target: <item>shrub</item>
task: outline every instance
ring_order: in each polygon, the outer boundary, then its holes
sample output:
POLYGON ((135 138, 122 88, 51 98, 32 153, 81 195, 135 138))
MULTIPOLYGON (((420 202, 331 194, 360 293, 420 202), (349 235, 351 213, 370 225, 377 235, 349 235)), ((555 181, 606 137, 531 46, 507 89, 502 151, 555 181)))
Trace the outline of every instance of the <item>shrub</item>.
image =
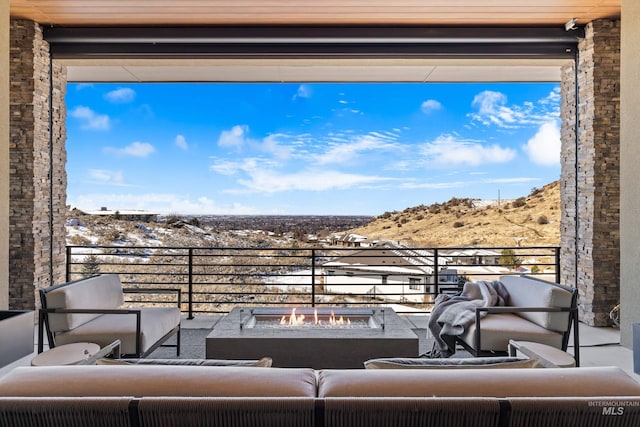
POLYGON ((178 222, 182 220, 181 219, 177 214, 169 214, 166 218, 165 223, 168 224, 173 224, 178 222))
POLYGON ((549 222, 548 217, 545 215, 540 215, 537 220, 537 223, 540 225, 548 224, 549 222))
POLYGON ((522 260, 518 257, 513 249, 502 249, 501 255, 499 263, 504 266, 509 268, 514 269, 518 267, 522 264, 522 260))
POLYGON ((77 234, 79 235, 74 235, 69 238, 69 243, 74 246, 86 246, 91 245, 91 243, 90 239, 84 236, 77 234))
POLYGON ((94 253, 85 257, 83 261, 82 268, 82 276, 86 278, 89 277, 96 276, 100 274, 100 264, 98 258, 94 253))
POLYGON ((464 226, 465 225, 464 222, 460 221, 457 221, 453 223, 453 227, 455 228, 459 228, 464 226))
POLYGON ((518 198, 512 202, 512 207, 517 208, 517 207, 521 207, 526 205, 526 199, 523 197, 519 197, 521 198, 518 198))

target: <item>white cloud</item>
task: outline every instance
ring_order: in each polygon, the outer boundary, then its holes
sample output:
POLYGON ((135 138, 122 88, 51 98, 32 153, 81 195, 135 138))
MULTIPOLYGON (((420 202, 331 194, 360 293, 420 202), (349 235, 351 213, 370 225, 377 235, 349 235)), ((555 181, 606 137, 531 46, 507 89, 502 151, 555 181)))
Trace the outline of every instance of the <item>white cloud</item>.
POLYGON ((440 110, 442 108, 442 104, 438 101, 433 99, 431 99, 424 101, 421 105, 421 109, 423 113, 428 114, 429 114, 434 111, 440 110))
POLYGON ((119 88, 105 94, 105 99, 110 102, 115 103, 126 103, 131 102, 136 98, 136 93, 133 89, 129 88, 119 88))
POLYGON ((161 214, 168 214, 175 213, 200 215, 205 214, 246 215, 255 215, 260 213, 256 208, 236 203, 223 206, 205 196, 200 196, 195 198, 182 194, 160 193, 134 194, 121 194, 94 193, 68 197, 68 203, 72 206, 85 210, 95 210, 104 205, 116 210, 143 210, 161 214))
POLYGON ((475 96, 472 102, 472 106, 478 108, 478 113, 473 117, 486 125, 494 124, 500 127, 512 127, 516 124, 519 113, 512 108, 506 106, 507 98, 503 93, 488 90, 480 93, 475 96))
POLYGON ((519 184, 531 182, 540 180, 539 178, 525 177, 514 177, 512 178, 498 178, 468 181, 453 181, 431 182, 408 182, 400 185, 399 187, 407 189, 427 189, 436 190, 443 189, 464 188, 480 184, 484 185, 489 184, 519 184))
POLYGON ((508 100, 506 95, 502 93, 488 90, 480 93, 475 96, 472 102, 472 107, 477 108, 477 112, 468 114, 472 120, 480 123, 486 126, 495 126, 505 129, 511 129, 520 128, 524 126, 533 125, 539 126, 552 120, 556 120, 559 116, 559 109, 560 93, 559 88, 556 88, 545 97, 535 102, 529 101, 525 101, 520 105, 508 105, 508 100))
POLYGON ((174 142, 177 147, 185 151, 189 149, 189 147, 184 136, 180 134, 178 135, 177 135, 174 142))
POLYGON ((296 93, 293 97, 293 100, 296 100, 298 98, 310 98, 312 95, 312 90, 310 86, 302 84, 298 88, 296 93))
POLYGON ((95 183, 108 185, 123 186, 127 185, 125 181, 124 176, 122 171, 115 171, 100 169, 90 169, 88 172, 90 180, 95 183))
POLYGON ((281 174, 268 169, 256 169, 249 173, 249 179, 241 179, 237 181, 251 192, 272 193, 287 191, 318 191, 341 190, 387 181, 390 179, 383 177, 344 173, 337 171, 315 170, 310 170, 286 174, 281 174))
POLYGON ((441 167, 446 167, 456 165, 461 165, 476 166, 485 164, 504 163, 510 161, 515 158, 516 152, 509 148, 504 148, 495 144, 488 146, 483 145, 477 141, 457 139, 451 135, 440 135, 435 141, 423 144, 421 148, 421 153, 430 165, 437 165, 441 167))
POLYGON ((506 104, 507 98, 503 93, 491 91, 487 90, 480 93, 475 96, 472 102, 472 106, 477 107, 480 114, 486 115, 495 113, 499 108, 506 104))
POLYGON ((548 96, 540 101, 541 104, 553 104, 557 106, 559 106, 559 104, 561 100, 561 91, 560 87, 556 87, 550 92, 548 96))
POLYGON ((561 144, 559 123, 556 121, 550 121, 540 126, 536 134, 522 147, 533 163, 544 166, 556 166, 560 164, 560 158, 561 144))
POLYGON ((325 152, 314 156, 314 160, 320 164, 335 164, 348 162, 352 160, 361 153, 369 151, 396 151, 400 150, 400 146, 394 142, 394 134, 381 134, 376 132, 366 135, 359 135, 344 143, 332 143, 325 152))
POLYGON ((70 111, 69 115, 74 118, 81 120, 83 123, 79 126, 83 129, 94 130, 109 130, 111 126, 110 119, 108 115, 104 115, 98 114, 91 109, 87 107, 83 106, 78 106, 70 111))
POLYGON ((237 182, 241 185, 243 189, 233 189, 224 191, 233 194, 260 192, 264 194, 298 190, 303 191, 320 191, 345 189, 378 183, 391 180, 389 178, 327 170, 306 169, 298 172, 281 172, 276 169, 281 166, 278 162, 269 159, 259 158, 246 158, 239 161, 230 161, 222 159, 215 159, 210 169, 215 172, 226 176, 239 175, 237 182))
POLYGON ((240 148, 246 143, 246 136, 249 131, 249 127, 246 125, 237 125, 228 130, 222 131, 217 142, 219 146, 225 147, 240 148))
POLYGON ((288 146, 282 143, 281 143, 280 139, 289 139, 288 135, 282 134, 274 134, 269 136, 265 137, 260 145, 261 150, 268 153, 281 160, 286 160, 292 157, 294 151, 293 147, 288 146))
POLYGON ((214 163, 210 166, 210 170, 226 176, 230 176, 235 174, 242 170, 242 163, 240 162, 221 160, 214 159, 214 163))
POLYGON ((107 147, 103 150, 107 153, 111 153, 122 156, 141 157, 146 157, 155 152, 155 148, 151 144, 144 142, 134 142, 129 145, 123 148, 107 147))

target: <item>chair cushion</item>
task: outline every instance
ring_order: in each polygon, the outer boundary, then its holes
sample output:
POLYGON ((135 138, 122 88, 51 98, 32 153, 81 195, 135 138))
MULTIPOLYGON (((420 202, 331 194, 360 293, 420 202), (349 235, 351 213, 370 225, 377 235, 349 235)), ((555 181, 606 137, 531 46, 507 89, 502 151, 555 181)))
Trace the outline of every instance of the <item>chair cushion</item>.
MULTIPOLYGON (((511 306, 532 307, 571 307, 572 294, 566 290, 547 282, 520 276, 501 276, 500 280, 503 284, 509 293, 511 306)), ((568 326, 569 312, 558 313, 530 312, 528 313, 518 313, 517 315, 532 322, 546 329, 561 332, 566 331, 568 326)))
MULTIPOLYGON (((76 342, 92 342, 104 347, 117 339, 121 340, 121 354, 135 354, 136 326, 136 316, 132 314, 105 314, 72 330, 65 332, 56 335, 56 344, 61 345, 76 342)), ((170 331, 180 324, 180 310, 176 307, 146 307, 141 309, 141 351, 144 352, 170 331)))
POLYGON ((529 368, 536 367, 538 363, 537 359, 522 358, 514 357, 480 357, 478 358, 437 358, 433 359, 425 358, 385 358, 371 359, 364 362, 365 369, 401 369, 405 368, 418 369, 466 369, 487 368, 491 369, 500 368, 529 368))
MULTIPOLYGON (((45 295, 47 308, 86 309, 116 309, 124 304, 124 297, 121 283, 117 274, 106 274, 80 280, 50 291, 45 295)), ((49 314, 49 321, 50 329, 53 333, 68 331, 78 327, 102 315, 100 314, 75 314, 49 314)))
MULTIPOLYGON (((481 319, 481 350, 492 351, 507 351, 510 339, 521 341, 533 341, 549 345, 561 349, 563 337, 561 333, 551 331, 514 314, 508 313, 503 314, 490 314, 481 319)), ((476 328, 476 324, 472 323, 460 338, 471 347, 476 348, 475 332, 476 328)))

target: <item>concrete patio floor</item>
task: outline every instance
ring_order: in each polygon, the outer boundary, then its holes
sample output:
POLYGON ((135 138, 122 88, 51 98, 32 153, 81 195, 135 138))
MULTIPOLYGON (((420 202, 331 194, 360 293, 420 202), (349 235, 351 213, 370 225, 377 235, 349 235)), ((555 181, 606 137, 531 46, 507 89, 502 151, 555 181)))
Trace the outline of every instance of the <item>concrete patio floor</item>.
MULTIPOLYGON (((640 376, 633 372, 633 351, 620 345, 620 336, 618 328, 608 327, 591 327, 581 323, 579 327, 581 366, 585 367, 592 366, 617 366, 621 368, 636 380, 640 382, 640 376)), ((182 318, 182 329, 200 329, 211 330, 220 317, 203 315, 192 319, 182 318)), ((418 334, 427 332, 428 316, 418 315, 404 316, 412 325, 418 334)), ((34 356, 36 348, 34 344, 34 353, 0 369, 0 377, 6 375, 10 370, 20 366, 29 366, 31 360, 34 356)), ((182 349, 192 346, 198 346, 203 347, 204 343, 189 343, 188 334, 183 334, 182 349)), ((571 346, 569 352, 573 351, 571 346)))

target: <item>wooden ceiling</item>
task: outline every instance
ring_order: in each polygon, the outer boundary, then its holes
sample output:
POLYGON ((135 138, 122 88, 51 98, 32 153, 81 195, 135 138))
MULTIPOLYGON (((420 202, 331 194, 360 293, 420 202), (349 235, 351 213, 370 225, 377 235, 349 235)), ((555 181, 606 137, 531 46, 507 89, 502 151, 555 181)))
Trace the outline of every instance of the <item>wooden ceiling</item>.
POLYGON ((579 24, 585 24, 595 19, 620 16, 621 0, 10 0, 10 16, 30 19, 43 24, 74 26, 99 26, 132 25, 149 26, 172 25, 405 25, 463 26, 561 25, 575 17, 579 24))
MULTIPOLYGON (((581 26, 598 18, 620 17, 622 0, 9 0, 11 16, 59 27, 98 27, 263 26, 367 26, 514 27, 562 27, 574 17, 581 26)), ((560 60, 526 61, 507 59, 426 60, 418 58, 388 59, 355 57, 330 61, 289 58, 270 62, 265 58, 208 61, 200 59, 155 61, 132 58, 114 58, 109 60, 87 59, 66 62, 70 81, 404 81, 424 82, 447 81, 559 81, 560 60)))

